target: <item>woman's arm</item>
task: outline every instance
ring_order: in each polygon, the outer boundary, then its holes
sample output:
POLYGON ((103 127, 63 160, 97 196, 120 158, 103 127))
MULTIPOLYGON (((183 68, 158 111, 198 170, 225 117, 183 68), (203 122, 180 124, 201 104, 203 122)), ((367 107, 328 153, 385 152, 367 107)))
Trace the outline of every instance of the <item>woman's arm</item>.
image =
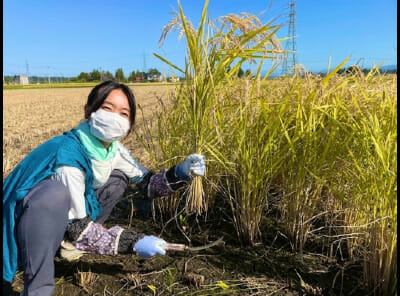
POLYGON ((188 184, 188 180, 183 180, 178 177, 175 172, 176 166, 174 166, 167 170, 165 169, 157 174, 150 172, 138 183, 135 184, 141 193, 149 198, 155 198, 169 195, 173 193, 182 187, 188 184))
POLYGON ((182 179, 176 173, 176 165, 167 170, 165 169, 157 174, 151 171, 149 171, 139 164, 139 162, 132 156, 131 152, 120 143, 118 143, 118 152, 115 159, 115 168, 120 170, 127 175, 130 179, 137 187, 141 193, 143 195, 148 198, 155 198, 169 195, 185 185, 187 185, 190 178, 182 179))
POLYGON ((93 222, 89 215, 85 218, 70 224, 67 227, 67 239, 73 243, 77 249, 90 253, 106 255, 128 254, 137 253, 144 258, 152 256, 156 254, 165 254, 165 250, 159 245, 166 242, 159 238, 138 233, 133 230, 127 229, 117 226, 107 229, 101 225, 95 222, 93 222))
POLYGON ((85 172, 75 167, 67 166, 60 166, 56 171, 56 173, 49 178, 59 181, 65 185, 68 189, 70 193, 71 199, 71 206, 68 215, 69 220, 84 218, 86 214, 85 195, 84 197, 85 189, 85 172))
POLYGON ((191 181, 193 175, 200 176, 204 176, 205 172, 205 156, 198 154, 192 154, 187 157, 185 161, 173 167, 168 170, 163 170, 158 174, 152 175, 151 177, 143 179, 140 186, 143 188, 148 188, 147 197, 153 198, 170 194, 187 184, 191 181))
POLYGON ((138 233, 132 230, 127 230, 119 226, 115 226, 109 229, 106 228, 102 225, 93 221, 90 216, 84 218, 72 223, 68 224, 66 232, 67 239, 73 243, 77 249, 79 249, 91 253, 107 255, 112 255, 129 253, 133 253, 133 245, 139 240, 144 237, 144 234, 138 233))

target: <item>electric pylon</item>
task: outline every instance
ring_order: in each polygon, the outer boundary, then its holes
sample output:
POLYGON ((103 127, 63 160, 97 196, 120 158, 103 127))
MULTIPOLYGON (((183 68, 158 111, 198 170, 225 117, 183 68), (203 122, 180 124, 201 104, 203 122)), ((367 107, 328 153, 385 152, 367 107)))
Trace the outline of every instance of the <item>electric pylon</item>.
POLYGON ((286 56, 283 61, 282 66, 282 75, 287 75, 285 74, 293 73, 294 67, 297 63, 297 53, 296 38, 295 33, 296 35, 295 22, 295 1, 291 0, 290 5, 289 21, 288 34, 289 39, 286 41, 285 50, 290 51, 290 52, 286 54, 286 56))

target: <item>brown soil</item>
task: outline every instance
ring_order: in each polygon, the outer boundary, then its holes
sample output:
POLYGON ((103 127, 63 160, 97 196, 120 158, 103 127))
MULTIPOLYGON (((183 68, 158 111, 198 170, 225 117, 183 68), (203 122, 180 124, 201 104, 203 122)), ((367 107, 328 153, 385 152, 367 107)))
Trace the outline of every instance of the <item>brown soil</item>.
MULTIPOLYGON (((142 203, 140 209, 132 206, 131 199, 133 195, 128 191, 126 197, 115 209, 112 215, 105 224, 106 228, 117 225, 144 233, 159 236, 170 242, 188 244, 192 246, 201 246, 223 237, 225 244, 194 252, 186 251, 170 251, 164 256, 157 255, 148 259, 143 259, 136 255, 105 256, 88 254, 74 262, 68 262, 58 257, 55 258, 55 273, 56 289, 54 295, 267 295, 368 295, 360 282, 362 274, 361 264, 350 265, 341 261, 340 258, 325 257, 312 251, 320 247, 318 241, 311 242, 303 255, 292 253, 288 240, 283 235, 278 220, 272 212, 266 213, 262 221, 260 242, 253 246, 240 246, 228 214, 223 212, 225 207, 216 207, 206 220, 199 218, 189 222, 193 229, 187 229, 187 234, 191 240, 189 244, 178 229, 175 221, 163 226, 156 213, 154 218, 150 212, 144 212, 142 203), (87 282, 82 280, 81 275, 87 275, 87 282)), ((14 293, 23 289, 23 275, 19 272, 12 283, 14 293)))

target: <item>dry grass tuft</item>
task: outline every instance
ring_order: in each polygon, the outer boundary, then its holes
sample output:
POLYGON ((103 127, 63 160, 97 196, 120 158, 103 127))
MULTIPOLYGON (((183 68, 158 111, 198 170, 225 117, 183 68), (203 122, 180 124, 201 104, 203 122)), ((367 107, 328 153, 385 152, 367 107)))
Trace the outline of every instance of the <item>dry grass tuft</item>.
POLYGON ((90 272, 83 272, 79 271, 74 275, 76 276, 76 280, 78 285, 83 288, 83 290, 89 294, 90 294, 90 287, 95 283, 99 276, 97 274, 90 272))

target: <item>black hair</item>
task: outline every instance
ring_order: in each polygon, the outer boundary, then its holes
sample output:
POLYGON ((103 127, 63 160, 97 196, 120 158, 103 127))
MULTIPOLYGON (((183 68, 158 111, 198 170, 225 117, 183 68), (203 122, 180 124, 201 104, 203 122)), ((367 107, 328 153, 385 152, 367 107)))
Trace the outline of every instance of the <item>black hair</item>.
POLYGON ((85 107, 85 117, 87 120, 90 116, 90 114, 96 111, 100 108, 107 97, 113 90, 119 89, 123 91, 127 98, 129 103, 130 109, 130 127, 129 134, 132 130, 135 122, 136 112, 136 105, 135 98, 132 92, 129 87, 121 83, 111 80, 107 80, 97 85, 93 88, 89 94, 86 106, 85 107))

